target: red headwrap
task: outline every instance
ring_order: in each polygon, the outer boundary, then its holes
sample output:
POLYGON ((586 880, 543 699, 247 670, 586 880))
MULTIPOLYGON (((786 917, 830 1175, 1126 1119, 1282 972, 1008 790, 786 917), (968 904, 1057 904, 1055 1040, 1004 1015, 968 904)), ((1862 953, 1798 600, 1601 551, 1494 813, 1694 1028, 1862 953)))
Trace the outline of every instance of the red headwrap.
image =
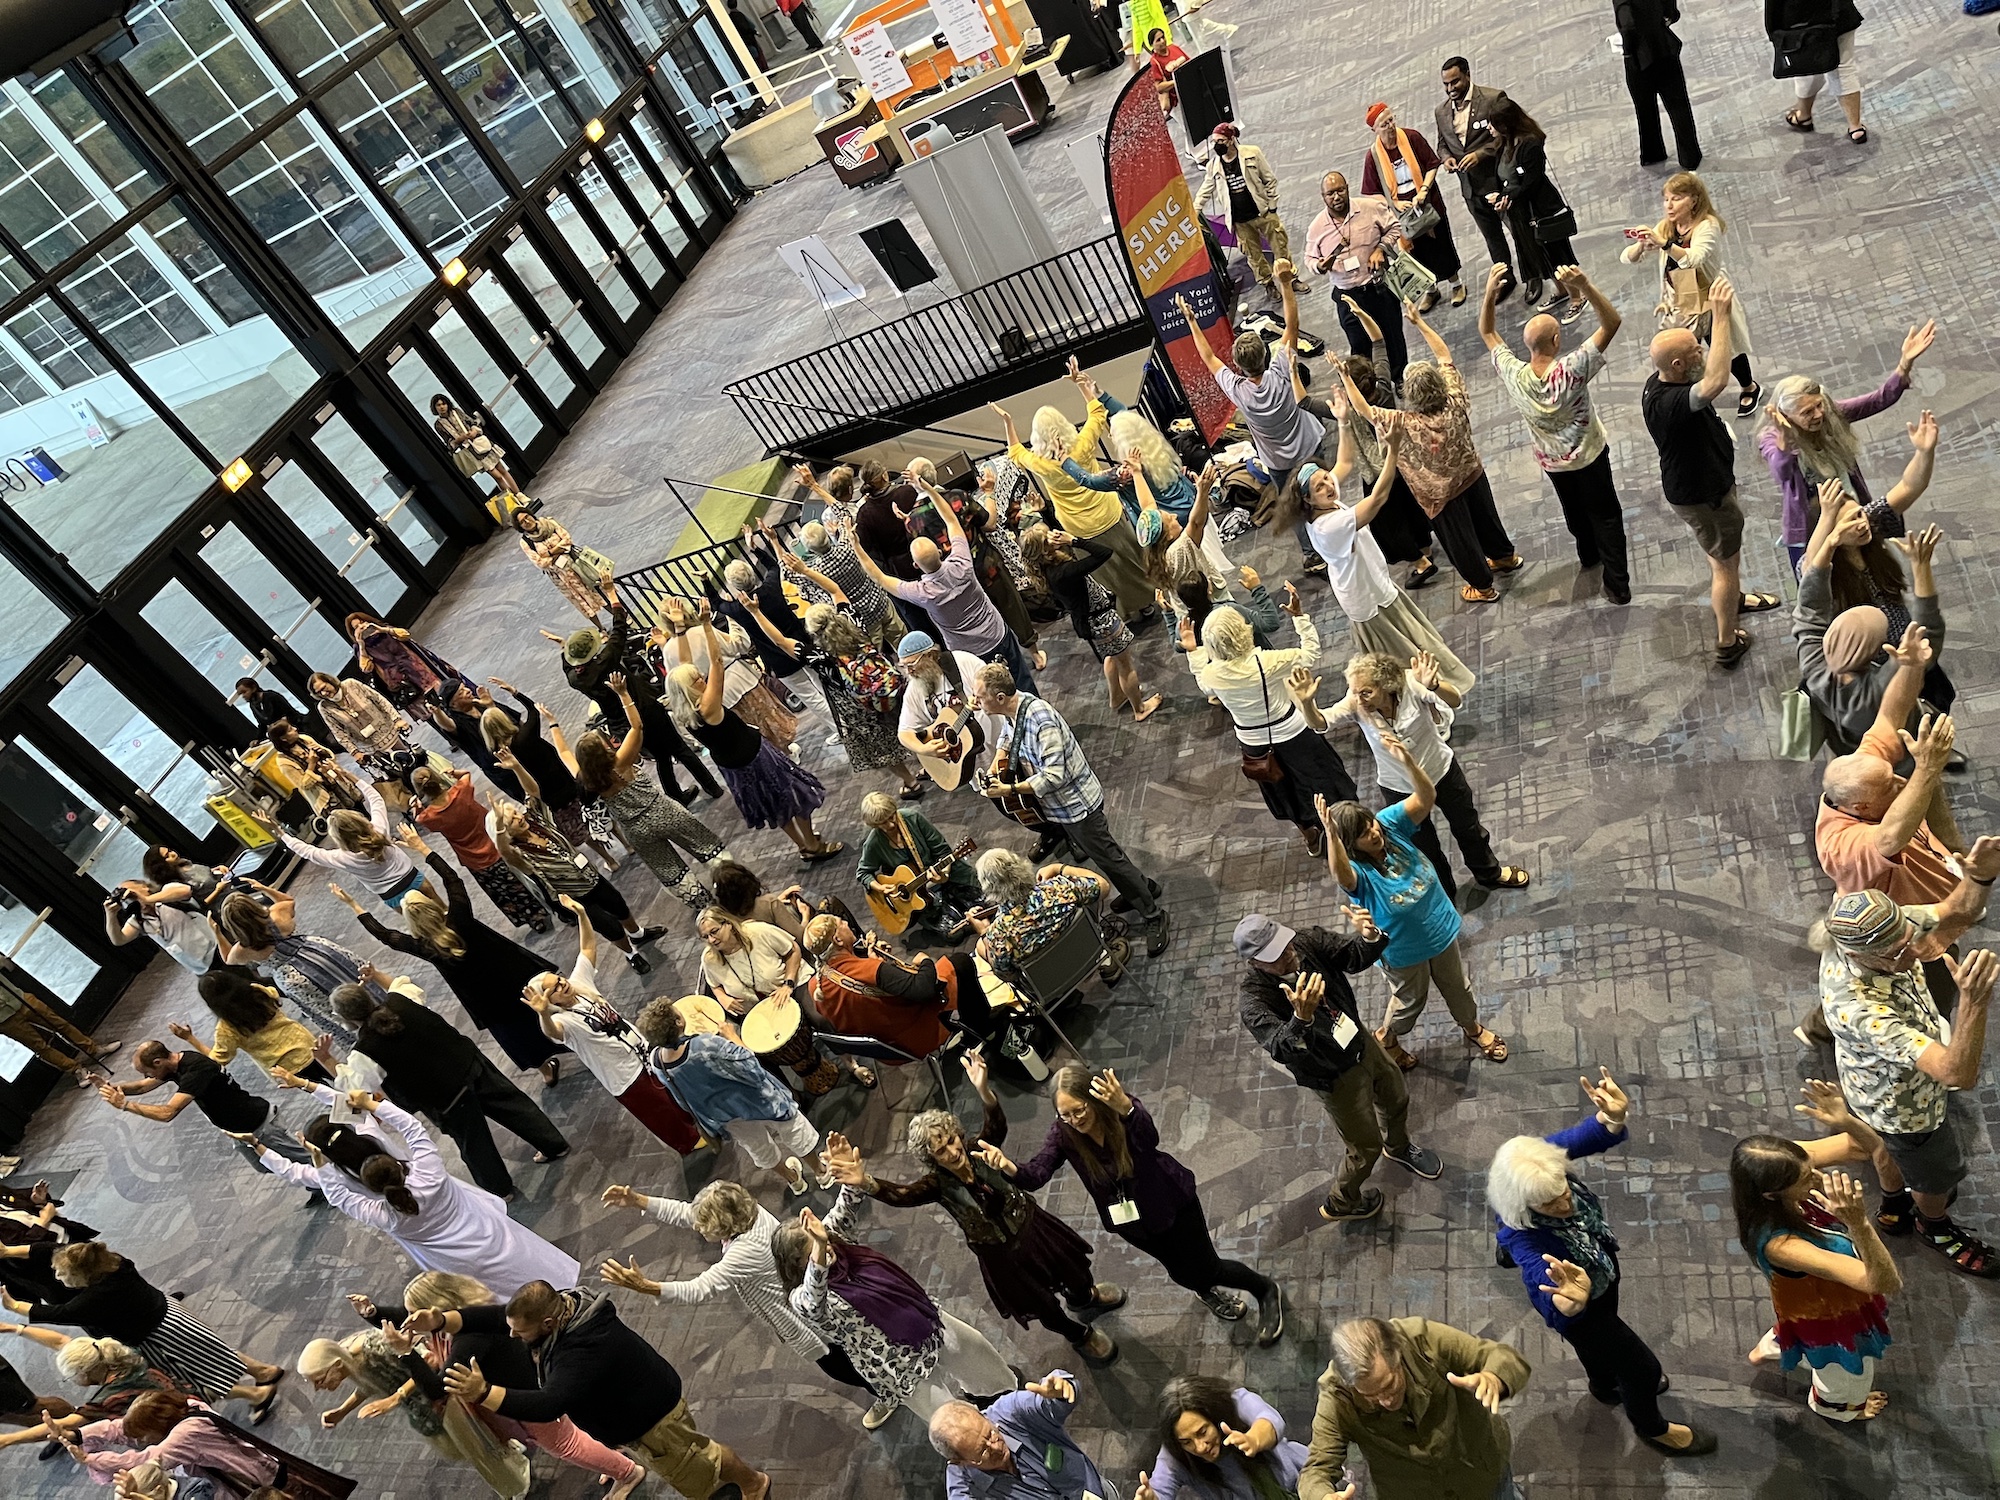
POLYGON ((1383 115, 1389 112, 1389 106, 1384 102, 1379 101, 1370 105, 1365 114, 1365 122, 1370 129, 1374 128, 1383 115))

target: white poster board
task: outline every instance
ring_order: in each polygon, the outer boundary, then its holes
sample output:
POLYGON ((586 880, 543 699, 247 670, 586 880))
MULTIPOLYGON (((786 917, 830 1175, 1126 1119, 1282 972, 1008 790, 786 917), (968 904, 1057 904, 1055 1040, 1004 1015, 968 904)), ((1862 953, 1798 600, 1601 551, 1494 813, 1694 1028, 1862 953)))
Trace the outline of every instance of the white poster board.
POLYGON ((963 62, 995 48, 997 44, 986 15, 982 0, 930 0, 930 8, 954 55, 963 62))
POLYGON ((781 259, 805 284, 814 294, 822 308, 829 310, 848 303, 865 300, 866 290, 845 269, 819 236, 809 236, 780 246, 781 259))
POLYGON ((108 445, 112 438, 87 399, 80 397, 70 397, 67 404, 83 434, 92 448, 100 448, 108 445))
POLYGON ((1114 223, 1104 165, 1104 147, 1102 131, 1092 131, 1065 142, 1065 154, 1083 187, 1087 200, 1098 205, 1105 225, 1114 223))
POLYGON ((859 79, 877 101, 884 101, 911 88, 911 79, 883 23, 875 22, 845 34, 842 41, 856 65, 859 79))

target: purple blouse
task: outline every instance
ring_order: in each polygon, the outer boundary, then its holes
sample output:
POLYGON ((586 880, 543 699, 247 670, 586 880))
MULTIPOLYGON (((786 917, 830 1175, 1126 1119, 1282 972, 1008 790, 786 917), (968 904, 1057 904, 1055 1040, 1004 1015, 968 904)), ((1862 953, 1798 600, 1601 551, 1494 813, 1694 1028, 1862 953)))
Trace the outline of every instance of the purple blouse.
MULTIPOLYGON (((1079 1137, 1057 1121, 1051 1124, 1042 1149, 1030 1160, 1019 1164, 1013 1185, 1031 1192, 1045 1185, 1066 1161, 1074 1168, 1095 1203, 1104 1227, 1122 1235, 1155 1235, 1168 1230, 1181 1210, 1196 1200, 1197 1186, 1191 1171, 1160 1147, 1157 1127, 1142 1103, 1133 1097, 1131 1113, 1123 1120, 1133 1169, 1125 1179, 1095 1178, 1086 1169, 1077 1149, 1079 1137), (1110 1205, 1129 1196, 1141 1214, 1134 1224, 1114 1225, 1109 1214, 1110 1205)), ((1106 1170, 1110 1167, 1108 1156, 1100 1156, 1106 1170)))
MULTIPOLYGON (((1758 437, 1758 447, 1783 495, 1783 540, 1787 545, 1802 546, 1810 540, 1817 518, 1817 480, 1807 474, 1796 452, 1780 446, 1775 428, 1767 428, 1758 437)), ((1909 379, 1898 368, 1874 393, 1832 401, 1839 414, 1850 423, 1878 414, 1894 405, 1909 388, 1909 379)), ((1866 508, 1873 499, 1858 467, 1848 476, 1858 502, 1866 508)))

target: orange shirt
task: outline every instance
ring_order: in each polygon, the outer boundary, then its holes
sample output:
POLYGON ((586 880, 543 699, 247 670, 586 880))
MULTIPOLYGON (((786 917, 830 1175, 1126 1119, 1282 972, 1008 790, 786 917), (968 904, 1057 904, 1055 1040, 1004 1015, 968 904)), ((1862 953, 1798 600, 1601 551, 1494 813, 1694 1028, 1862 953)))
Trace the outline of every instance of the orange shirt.
MULTIPOLYGON (((1821 802, 1815 829, 1816 851, 1824 872, 1834 881, 1838 895, 1869 889, 1881 890, 1901 905, 1932 905, 1944 900, 1960 883, 1949 853, 1923 823, 1897 856, 1885 857, 1873 847, 1877 825, 1821 802)), ((1893 765, 1903 756, 1903 745, 1897 736, 1873 727, 1863 739, 1857 753, 1873 755, 1893 765)))

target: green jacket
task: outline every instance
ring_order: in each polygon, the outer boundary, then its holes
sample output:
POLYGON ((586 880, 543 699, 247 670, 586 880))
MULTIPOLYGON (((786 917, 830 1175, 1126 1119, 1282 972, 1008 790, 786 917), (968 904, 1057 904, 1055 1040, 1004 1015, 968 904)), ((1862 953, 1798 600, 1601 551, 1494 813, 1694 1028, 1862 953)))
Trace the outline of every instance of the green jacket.
MULTIPOLYGON (((917 850, 915 859, 909 851, 895 847, 881 831, 871 829, 864 840, 857 864, 857 878, 863 885, 906 864, 915 872, 937 862, 951 852, 952 844, 923 813, 912 807, 902 811, 903 821, 917 850)), ((968 861, 955 862, 945 884, 963 899, 977 900, 979 888, 968 861)))
POLYGON ((1508 1395, 1518 1395, 1530 1376, 1530 1366, 1515 1349, 1421 1317, 1390 1321, 1407 1385, 1403 1406, 1391 1412, 1359 1400, 1343 1386, 1331 1365, 1321 1376, 1307 1464, 1300 1477, 1299 1500, 1328 1500, 1344 1483, 1342 1471, 1352 1445, 1366 1459, 1378 1500, 1488 1500, 1510 1466, 1511 1436, 1505 1420, 1487 1413, 1472 1392, 1449 1385, 1446 1375, 1490 1371, 1502 1381, 1508 1395))

